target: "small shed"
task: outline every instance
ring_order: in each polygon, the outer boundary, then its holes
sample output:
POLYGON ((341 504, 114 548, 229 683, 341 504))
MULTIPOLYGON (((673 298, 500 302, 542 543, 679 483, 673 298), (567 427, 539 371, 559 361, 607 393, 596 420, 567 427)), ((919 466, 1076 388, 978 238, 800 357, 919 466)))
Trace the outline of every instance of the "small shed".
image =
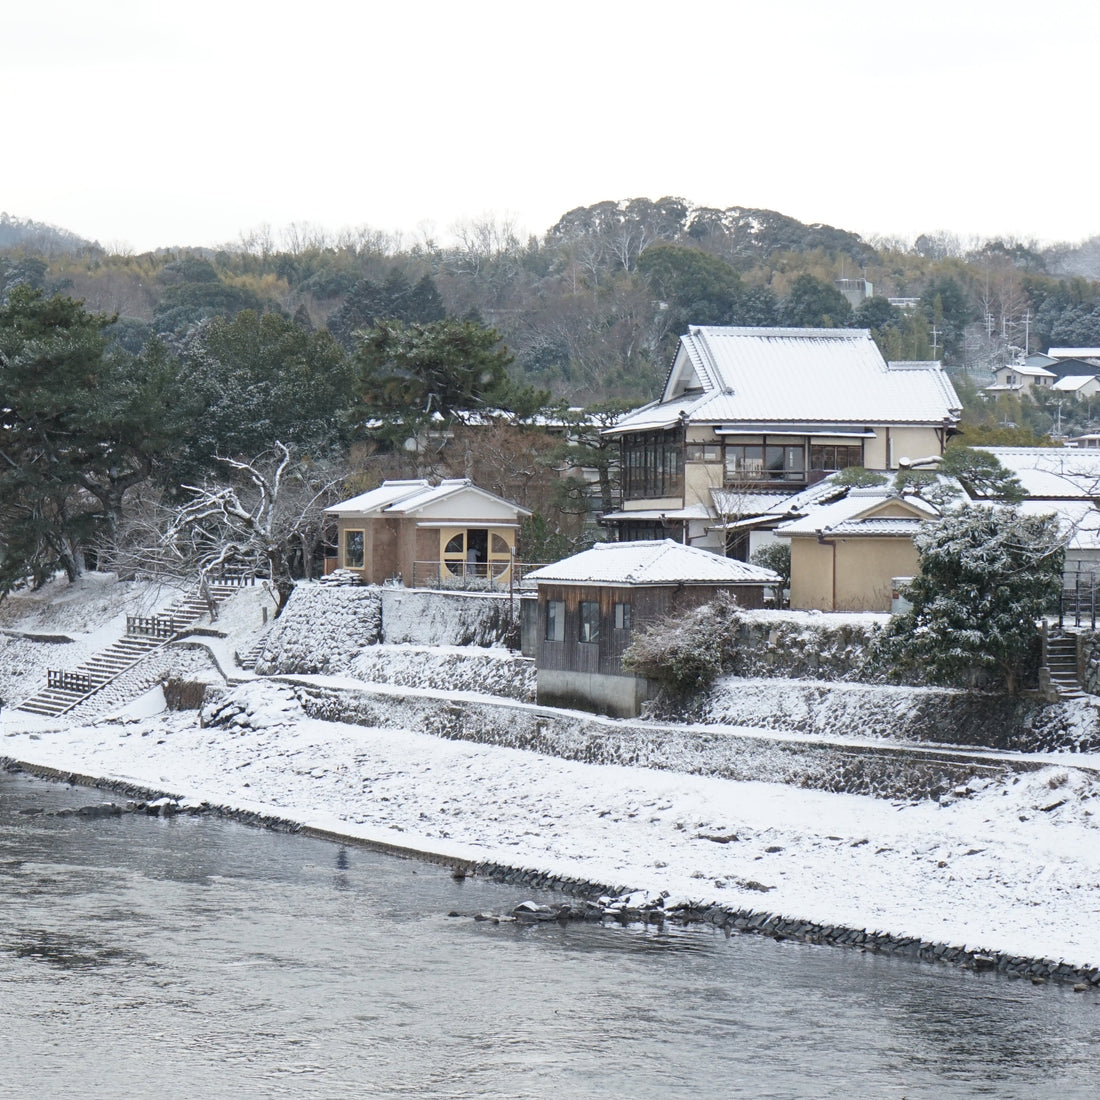
POLYGON ((434 486, 426 479, 384 481, 380 486, 325 510, 337 523, 337 568, 359 572, 366 583, 378 584, 398 578, 406 587, 454 582, 457 586, 480 579, 487 585, 508 585, 515 552, 516 538, 521 522, 531 511, 474 485, 469 479, 447 479, 434 486))
POLYGON ((758 608, 764 605, 765 591, 779 585, 780 577, 774 572, 670 540, 597 544, 589 550, 529 573, 524 582, 537 585, 536 646, 537 700, 547 705, 584 709, 619 717, 635 717, 649 693, 648 681, 622 670, 622 656, 636 630, 673 611, 683 611, 712 600, 720 592, 732 593, 744 608, 758 608))

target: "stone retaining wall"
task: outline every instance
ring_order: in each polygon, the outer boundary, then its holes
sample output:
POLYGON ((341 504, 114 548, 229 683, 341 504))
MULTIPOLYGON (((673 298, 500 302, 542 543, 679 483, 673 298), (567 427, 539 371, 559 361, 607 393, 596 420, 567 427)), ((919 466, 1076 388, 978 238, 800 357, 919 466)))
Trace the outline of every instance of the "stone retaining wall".
POLYGON ((943 799, 978 777, 999 777, 1014 769, 1033 770, 1041 764, 992 760, 964 752, 878 745, 840 745, 829 741, 692 727, 665 726, 649 722, 613 721, 594 716, 487 699, 460 699, 420 692, 412 696, 368 687, 348 691, 282 677, 292 684, 307 715, 324 720, 390 728, 405 727, 445 738, 536 751, 580 762, 637 766, 731 779, 783 783, 829 791, 864 794, 884 798, 943 799))

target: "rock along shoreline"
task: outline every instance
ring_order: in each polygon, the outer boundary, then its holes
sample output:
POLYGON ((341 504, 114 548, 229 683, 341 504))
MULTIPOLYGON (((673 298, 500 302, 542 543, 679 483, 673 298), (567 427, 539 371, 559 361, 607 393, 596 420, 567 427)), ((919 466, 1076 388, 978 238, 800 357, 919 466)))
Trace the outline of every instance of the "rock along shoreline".
POLYGON ((608 921, 649 926, 707 924, 731 934, 749 934, 816 945, 840 947, 1026 979, 1037 984, 1052 982, 1071 986, 1077 993, 1100 989, 1100 966, 1076 967, 1061 961, 956 945, 887 932, 819 922, 760 909, 748 909, 681 900, 666 905, 667 895, 654 897, 623 884, 602 883, 550 873, 542 869, 461 858, 424 848, 396 844, 315 827, 290 819, 226 805, 190 801, 186 796, 107 777, 91 775, 23 761, 0 756, 0 767, 8 772, 100 790, 125 797, 129 804, 123 812, 208 814, 247 824, 448 867, 457 877, 474 876, 505 884, 556 892, 577 900, 553 905, 520 904, 512 914, 516 920, 608 921))

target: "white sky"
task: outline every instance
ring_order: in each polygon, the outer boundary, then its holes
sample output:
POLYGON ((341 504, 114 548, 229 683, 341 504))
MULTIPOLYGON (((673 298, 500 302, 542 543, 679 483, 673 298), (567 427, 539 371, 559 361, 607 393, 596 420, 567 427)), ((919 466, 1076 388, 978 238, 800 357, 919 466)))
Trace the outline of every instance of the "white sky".
POLYGON ((1085 0, 951 0, 896 5, 885 0, 678 0, 562 0, 550 5, 488 0, 314 0, 196 0, 171 6, 142 0, 38 0, 5 11, 0 85, 6 153, 0 179, 0 211, 64 227, 107 246, 133 249, 231 242, 255 227, 307 223, 331 230, 363 226, 445 237, 456 221, 492 214, 540 234, 570 208, 609 199, 676 194, 698 204, 757 206, 859 232, 910 237, 926 231, 1078 241, 1100 233, 1095 132, 1100 7, 1085 0))

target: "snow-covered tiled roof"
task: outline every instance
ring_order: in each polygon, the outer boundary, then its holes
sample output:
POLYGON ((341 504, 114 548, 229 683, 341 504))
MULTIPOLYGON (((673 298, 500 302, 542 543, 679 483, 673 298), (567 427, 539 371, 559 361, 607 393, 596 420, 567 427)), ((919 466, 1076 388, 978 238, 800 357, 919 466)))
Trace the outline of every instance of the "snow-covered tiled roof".
POLYGON ((1078 359, 1100 358, 1100 348, 1089 348, 1048 348, 1047 357, 1054 359, 1079 358, 1078 359))
POLYGON ((861 429, 874 424, 942 424, 955 422, 962 406, 944 370, 936 363, 906 362, 891 370, 867 330, 774 328, 694 327, 683 338, 660 401, 623 417, 611 432, 637 431, 669 426, 685 415, 689 422, 732 426, 753 421, 795 423, 813 432, 815 425, 855 425, 861 429))
POLYGON ((1100 498, 1100 448, 978 447, 974 449, 994 455, 1005 469, 1016 475, 1028 497, 1052 500, 1088 500, 1100 498))
POLYGON ((1089 502, 1083 501, 1026 501, 1016 507, 1022 513, 1031 516, 1056 515, 1063 531, 1068 537, 1066 549, 1100 551, 1100 511, 1089 502))
POLYGON ((526 581, 600 585, 743 584, 776 584, 780 579, 773 571, 724 557, 699 548, 666 540, 614 543, 598 543, 590 549, 527 574, 526 581))
POLYGON ((883 535, 890 534, 906 534, 916 530, 922 520, 936 519, 940 514, 925 501, 912 495, 899 497, 881 488, 852 489, 843 499, 811 509, 803 516, 781 525, 776 530, 777 534, 784 536, 851 534, 883 535), (890 501, 903 502, 911 510, 908 515, 896 516, 874 514, 890 501))

